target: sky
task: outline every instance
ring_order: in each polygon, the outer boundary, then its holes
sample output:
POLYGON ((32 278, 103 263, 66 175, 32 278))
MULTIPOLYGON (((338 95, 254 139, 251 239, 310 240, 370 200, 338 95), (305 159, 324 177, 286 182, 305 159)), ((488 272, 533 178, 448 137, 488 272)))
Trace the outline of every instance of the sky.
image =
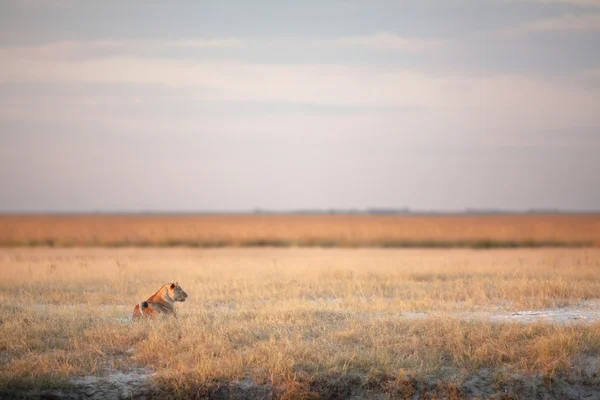
POLYGON ((0 212, 225 211, 327 209, 408 208, 415 210, 459 211, 466 209, 527 210, 531 209, 600 210, 600 0, 288 1, 135 1, 17 0, 0 2, 0 212))

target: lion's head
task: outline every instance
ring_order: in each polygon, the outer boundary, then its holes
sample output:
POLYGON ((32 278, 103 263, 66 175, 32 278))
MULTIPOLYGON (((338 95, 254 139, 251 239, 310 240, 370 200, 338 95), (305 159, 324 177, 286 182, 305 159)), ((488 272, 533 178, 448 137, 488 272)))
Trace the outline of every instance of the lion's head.
POLYGON ((168 286, 169 297, 175 301, 176 301, 184 302, 188 295, 187 294, 178 283, 179 282, 173 282, 168 286))

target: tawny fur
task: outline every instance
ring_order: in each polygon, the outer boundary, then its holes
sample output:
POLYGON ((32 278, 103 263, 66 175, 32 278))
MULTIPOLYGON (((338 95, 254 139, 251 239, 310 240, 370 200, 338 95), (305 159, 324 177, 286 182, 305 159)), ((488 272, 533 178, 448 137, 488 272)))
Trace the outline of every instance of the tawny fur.
POLYGON ((154 317, 161 314, 168 315, 175 315, 174 305, 176 301, 184 302, 187 297, 187 293, 178 284, 178 282, 172 282, 164 285, 154 294, 147 300, 140 303, 134 307, 133 316, 134 319, 142 317, 154 317))

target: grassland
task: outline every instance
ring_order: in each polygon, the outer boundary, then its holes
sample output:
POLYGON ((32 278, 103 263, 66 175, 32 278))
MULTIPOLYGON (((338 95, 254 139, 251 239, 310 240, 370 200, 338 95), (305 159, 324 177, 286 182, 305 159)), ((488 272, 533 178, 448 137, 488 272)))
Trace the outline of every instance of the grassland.
POLYGON ((477 216, 459 215, 434 216, 414 215, 43 215, 0 215, 0 246, 105 247, 223 247, 228 246, 271 247, 308 246, 327 247, 392 247, 401 248, 422 247, 437 248, 460 247, 485 248, 542 247, 579 247, 600 246, 600 214, 547 215, 522 214, 518 215, 481 215, 477 216))
POLYGON ((600 322, 569 325, 504 323, 455 317, 485 310, 514 311, 575 306, 600 297, 600 249, 549 249, 477 250, 246 248, 207 249, 105 248, 23 248, 0 249, 0 387, 7 393, 38 387, 65 387, 73 376, 100 375, 143 367, 152 372, 157 393, 183 397, 229 395, 224 390, 231 382, 251 380, 253 386, 270 388, 268 394, 286 398, 344 398, 357 393, 381 393, 398 398, 415 396, 466 397, 477 392, 481 398, 498 392, 518 398, 543 395, 540 386, 555 388, 575 384, 594 391, 600 384, 600 322), (130 324, 132 307, 171 280, 178 280, 190 296, 184 304, 178 304, 179 316, 174 320, 130 324), (426 313, 417 318, 411 317, 416 312, 426 313))

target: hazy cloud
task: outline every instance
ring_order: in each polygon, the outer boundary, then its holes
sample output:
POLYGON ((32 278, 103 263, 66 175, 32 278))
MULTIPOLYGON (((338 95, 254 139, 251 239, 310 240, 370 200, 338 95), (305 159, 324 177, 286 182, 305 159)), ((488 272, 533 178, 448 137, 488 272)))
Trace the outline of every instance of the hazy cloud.
POLYGON ((361 47, 379 50, 396 51, 406 51, 410 52, 430 50, 438 48, 444 45, 444 40, 430 40, 414 38, 407 38, 396 34, 384 32, 381 32, 370 35, 366 35, 342 37, 331 39, 325 39, 315 40, 314 44, 338 47, 361 47))
POLYGON ((563 14, 556 17, 534 20, 517 26, 505 28, 499 31, 500 36, 507 37, 518 37, 530 33, 562 33, 566 34, 573 33, 592 33, 600 32, 600 13, 586 13, 584 14, 563 14))
POLYGON ((484 104, 489 107, 529 108, 541 102, 546 106, 570 105, 569 109, 576 107, 585 112, 600 102, 598 91, 571 85, 568 79, 524 77, 516 75, 472 76, 432 73, 409 69, 326 64, 286 65, 246 63, 231 61, 212 61, 196 62, 119 56, 94 60, 66 60, 62 58, 62 51, 59 45, 57 53, 35 50, 20 58, 15 58, 11 52, 0 52, 0 61, 4 67, 0 71, 0 82, 44 82, 68 84, 89 83, 149 84, 166 87, 203 89, 195 98, 206 101, 281 101, 317 104, 379 106, 441 107, 461 104, 460 107, 474 107, 484 104))
POLYGON ((17 0, 13 3, 26 9, 41 10, 47 8, 63 8, 75 5, 80 1, 77 0, 17 0))
POLYGON ((160 52, 171 48, 195 50, 218 48, 239 48, 245 44, 244 40, 232 38, 217 38, 219 39, 166 40, 66 40, 35 45, 22 46, 24 45, 0 46, 0 56, 4 59, 34 59, 38 58, 53 59, 66 59, 84 54, 91 55, 100 55, 127 54, 142 51, 160 52))
POLYGON ((578 6, 593 7, 600 7, 600 0, 505 0, 506 2, 511 3, 529 3, 551 5, 561 5, 559 4, 566 5, 578 6))
POLYGON ((558 17, 535 21, 525 24, 521 29, 529 31, 600 31, 600 13, 591 13, 589 14, 566 14, 558 17))

